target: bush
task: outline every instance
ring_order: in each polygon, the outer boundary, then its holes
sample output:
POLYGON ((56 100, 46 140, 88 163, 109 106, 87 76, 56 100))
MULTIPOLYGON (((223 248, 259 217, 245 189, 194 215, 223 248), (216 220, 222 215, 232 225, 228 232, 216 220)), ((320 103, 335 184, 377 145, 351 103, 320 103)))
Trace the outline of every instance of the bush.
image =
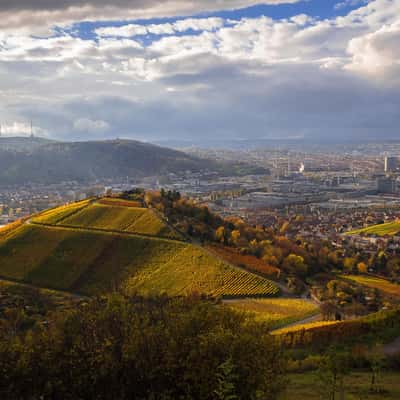
POLYGON ((119 399, 216 399, 226 383, 229 387, 230 394, 242 399, 275 399, 282 388, 283 357, 261 325, 248 320, 244 315, 195 298, 175 299, 162 298, 148 299, 139 298, 129 299, 115 295, 107 298, 92 300, 86 305, 44 328, 28 334, 24 337, 0 341, 0 398, 4 400, 13 399, 119 399), (229 376, 221 379, 221 370, 225 369, 229 362, 229 376))

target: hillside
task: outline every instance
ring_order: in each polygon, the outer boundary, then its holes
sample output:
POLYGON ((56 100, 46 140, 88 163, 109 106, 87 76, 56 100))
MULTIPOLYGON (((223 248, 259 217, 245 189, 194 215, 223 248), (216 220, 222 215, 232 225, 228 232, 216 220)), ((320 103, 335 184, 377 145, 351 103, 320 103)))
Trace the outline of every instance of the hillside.
POLYGON ((50 226, 62 226, 72 228, 81 228, 107 232, 122 233, 134 233, 142 235, 154 236, 173 239, 182 240, 182 237, 174 230, 169 227, 149 209, 138 207, 125 206, 106 204, 102 201, 95 202, 86 200, 42 213, 32 219, 32 222, 50 226))
POLYGON ((235 309, 247 312, 254 315, 258 321, 267 323, 272 328, 276 329, 282 326, 304 320, 311 317, 317 318, 319 315, 319 307, 313 302, 295 298, 278 298, 276 299, 256 299, 234 300, 229 300, 225 301, 226 304, 235 309))
POLYGON ((395 221, 391 222, 382 224, 374 225, 360 229, 354 230, 347 233, 349 235, 356 235, 354 234, 363 235, 370 235, 385 236, 387 235, 392 236, 398 234, 400 231, 400 222, 398 221, 395 221))
MULTIPOLYGON (((296 385, 302 371, 320 371, 333 349, 339 349, 347 364, 362 365, 365 372, 377 342, 383 344, 381 357, 398 352, 400 309, 386 301, 384 309, 357 317, 353 316, 343 321, 332 320, 316 299, 292 295, 281 279, 278 284, 266 278, 279 279, 283 271, 250 254, 241 254, 232 247, 198 238, 209 238, 205 225, 217 232, 222 220, 180 197, 178 192, 147 192, 137 190, 123 193, 118 197, 92 198, 48 210, 0 229, 0 336, 2 323, 5 337, 14 339, 16 330, 27 334, 28 341, 22 345, 25 354, 37 332, 43 332, 43 338, 38 339, 40 346, 49 336, 49 348, 52 352, 55 344, 65 345, 66 353, 54 349, 55 359, 45 369, 64 361, 78 353, 80 365, 88 345, 98 340, 102 347, 88 350, 88 354, 100 355, 95 370, 103 371, 108 359, 114 362, 108 366, 114 369, 122 362, 113 355, 130 354, 135 361, 150 348, 161 336, 182 329, 185 333, 198 332, 199 346, 190 345, 189 358, 193 357, 193 348, 206 351, 194 364, 203 367, 203 360, 208 359, 211 351, 225 349, 234 354, 238 351, 246 361, 246 371, 254 376, 255 354, 265 357, 272 354, 277 362, 285 360, 284 368, 296 374, 296 385), (83 340, 63 340, 82 320, 89 323, 81 329, 83 340), (128 352, 114 351, 113 344, 120 343, 122 335, 126 335, 128 352), (264 344, 277 350, 252 350, 256 338, 263 338, 264 344), (237 344, 236 331, 242 326, 248 327, 243 344, 237 344), (193 223, 193 236, 179 228, 186 219, 193 223), (204 346, 206 318, 211 331, 209 344, 204 346), (148 328, 141 323, 156 325, 157 329, 147 341, 148 328), (232 325, 235 335, 222 328, 223 321, 232 325), (71 343, 77 343, 77 348, 71 353, 71 343), (181 319, 186 312, 189 316, 185 323, 181 319), (51 337, 57 328, 61 336, 51 337), (169 210, 167 200, 176 205, 169 210), (170 315, 171 326, 164 326, 170 315)), ((369 277, 336 274, 335 287, 342 300, 347 293, 356 293, 361 302, 373 289, 398 295, 398 287, 386 281, 369 277)), ((171 359, 169 353, 163 362, 157 358, 169 344, 178 352, 177 360, 182 358, 181 347, 189 342, 180 333, 178 338, 161 343, 151 358, 162 371, 171 359)), ((20 347, 4 342, 0 358, 19 359, 13 352, 20 347)), ((43 348, 39 347, 31 361, 36 366, 43 348)), ((304 393, 310 390, 311 382, 304 383, 304 393)), ((83 373, 78 367, 78 379, 72 380, 79 383, 83 373)), ((281 368, 268 365, 269 370, 281 368)), ((290 387, 289 392, 294 393, 296 387, 290 387)), ((345 372, 346 378, 350 378, 350 371, 345 372)), ((10 371, 17 370, 18 366, 12 366, 10 371)), ((142 361, 137 368, 144 369, 142 361)))
POLYGON ((137 207, 135 203, 98 200, 93 199, 71 204, 41 213, 25 223, 4 231, 0 239, 0 278, 31 284, 38 287, 55 289, 90 295, 110 291, 116 288, 120 288, 130 293, 182 295, 194 292, 215 296, 230 297, 243 297, 247 296, 260 297, 276 295, 279 290, 271 281, 230 265, 211 255, 204 249, 188 243, 173 229, 166 224, 150 209, 137 207))
POLYGON ((354 230, 346 233, 346 235, 367 235, 386 236, 386 235, 390 236, 397 235, 400 231, 400 221, 394 221, 392 222, 388 222, 384 224, 373 225, 363 228, 354 230))
POLYGON ((20 152, 28 152, 32 150, 47 144, 54 143, 54 141, 48 139, 37 137, 0 137, 0 150, 6 150, 20 152))
POLYGON ((58 183, 62 181, 93 181, 97 179, 117 179, 128 177, 140 177, 182 172, 188 170, 196 172, 203 170, 210 170, 224 174, 266 173, 266 170, 237 163, 222 164, 214 161, 202 159, 182 152, 136 141, 125 140, 78 142, 51 142, 37 138, 21 139, 0 138, 0 184, 43 183, 58 183))
POLYGON ((340 278, 351 281, 364 286, 373 288, 378 290, 387 295, 398 297, 400 297, 400 285, 391 282, 382 278, 372 276, 362 275, 344 275, 340 278))

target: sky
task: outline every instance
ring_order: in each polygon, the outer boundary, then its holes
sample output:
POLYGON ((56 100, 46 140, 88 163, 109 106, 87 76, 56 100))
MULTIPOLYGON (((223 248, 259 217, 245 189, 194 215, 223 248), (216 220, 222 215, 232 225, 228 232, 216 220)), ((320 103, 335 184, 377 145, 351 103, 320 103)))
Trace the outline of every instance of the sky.
POLYGON ((0 120, 2 136, 29 135, 32 120, 34 135, 61 140, 89 140, 125 138, 147 141, 167 141, 180 140, 209 143, 215 140, 271 139, 302 138, 323 142, 333 138, 361 140, 400 139, 400 0, 57 0, 15 0, 7 2, 0 0, 0 120))

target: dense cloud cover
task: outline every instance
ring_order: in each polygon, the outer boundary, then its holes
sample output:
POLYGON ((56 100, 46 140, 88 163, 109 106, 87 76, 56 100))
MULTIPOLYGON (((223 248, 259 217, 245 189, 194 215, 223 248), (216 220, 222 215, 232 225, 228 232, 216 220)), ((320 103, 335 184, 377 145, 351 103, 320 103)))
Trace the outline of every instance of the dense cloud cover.
POLYGON ((33 118, 36 132, 62 138, 75 138, 129 137, 148 140, 172 138, 244 138, 310 136, 320 138, 335 137, 400 137, 400 0, 386 0, 360 1, 360 7, 344 16, 320 20, 303 14, 291 18, 276 20, 263 16, 230 20, 219 17, 192 17, 199 11, 239 7, 254 4, 258 1, 143 1, 114 1, 108 19, 121 18, 122 9, 128 22, 90 27, 92 33, 85 38, 66 24, 87 19, 105 19, 100 15, 108 10, 107 1, 22 1, 0 6, 0 14, 11 15, 18 23, 0 31, 0 118, 3 132, 10 134, 29 133, 30 127, 28 121, 33 118), (143 16, 189 15, 172 21, 146 24, 130 21, 131 13, 143 16), (53 23, 65 27, 56 34, 44 33, 51 25, 33 26, 32 21, 51 14, 53 23), (26 24, 22 16, 26 14, 32 17, 26 24))
POLYGON ((200 0, 93 0, 13 0, 13 1, 0 1, 0 29, 5 31, 9 30, 34 31, 38 33, 47 33, 50 28, 55 25, 63 25, 78 21, 113 20, 148 18, 160 18, 170 16, 192 15, 197 13, 239 8, 252 6, 260 3, 274 5, 292 3, 296 3, 302 0, 200 0))
POLYGON ((122 8, 147 9, 151 9, 155 7, 164 7, 175 8, 177 12, 182 8, 189 9, 193 11, 199 10, 208 11, 215 9, 227 9, 246 6, 259 3, 272 4, 293 3, 300 0, 266 0, 262 1, 250 0, 201 0, 203 1, 189 0, 113 0, 112 2, 108 0, 21 0, 17 0, 10 2, 0 2, 0 10, 43 10, 66 9, 73 7, 78 7, 91 6, 100 8, 110 6, 122 8))

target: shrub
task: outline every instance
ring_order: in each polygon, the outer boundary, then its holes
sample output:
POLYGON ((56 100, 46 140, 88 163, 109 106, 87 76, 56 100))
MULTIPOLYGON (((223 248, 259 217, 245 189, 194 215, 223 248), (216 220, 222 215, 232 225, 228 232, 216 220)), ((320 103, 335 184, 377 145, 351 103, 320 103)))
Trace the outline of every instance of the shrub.
POLYGON ((216 399, 229 386, 229 394, 241 399, 252 399, 275 400, 282 387, 283 356, 260 325, 245 319, 242 315, 195 298, 181 299, 155 298, 146 300, 142 298, 129 299, 115 295, 104 299, 96 299, 49 326, 19 339, 0 341, 0 396, 2 400, 19 399, 119 399, 196 399, 203 400, 216 399), (221 374, 221 370, 226 370, 229 365, 228 374, 221 374))

